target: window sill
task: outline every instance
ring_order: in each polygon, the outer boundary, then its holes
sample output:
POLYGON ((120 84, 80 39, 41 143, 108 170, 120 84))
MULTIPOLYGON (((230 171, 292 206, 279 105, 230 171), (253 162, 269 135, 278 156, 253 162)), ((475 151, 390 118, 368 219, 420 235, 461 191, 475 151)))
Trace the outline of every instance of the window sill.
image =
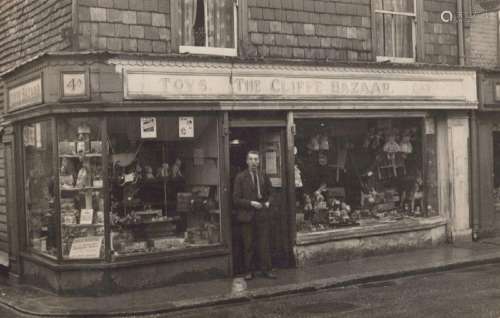
POLYGON ((400 57, 382 56, 377 56, 376 59, 377 62, 383 62, 402 63, 414 63, 416 62, 415 58, 406 58, 400 57))
POLYGON ((383 235, 390 234, 431 229, 437 227, 445 226, 447 223, 444 218, 438 216, 434 217, 417 219, 405 219, 391 223, 385 223, 370 225, 364 225, 351 227, 317 232, 301 233, 297 233, 296 245, 308 245, 341 240, 383 235))
POLYGON ((205 55, 212 55, 227 56, 236 57, 237 55, 237 49, 235 48, 224 48, 212 47, 190 46, 180 46, 179 48, 179 52, 182 53, 198 54, 205 55))
POLYGON ((195 259, 219 256, 224 256, 229 255, 229 249, 221 244, 216 246, 201 247, 190 249, 178 250, 177 253, 171 252, 160 253, 144 255, 140 257, 122 257, 112 262, 108 262, 104 260, 64 260, 59 263, 57 260, 48 259, 37 254, 33 254, 26 252, 21 254, 23 258, 56 271, 77 270, 103 270, 128 267, 181 261, 189 259, 195 259))

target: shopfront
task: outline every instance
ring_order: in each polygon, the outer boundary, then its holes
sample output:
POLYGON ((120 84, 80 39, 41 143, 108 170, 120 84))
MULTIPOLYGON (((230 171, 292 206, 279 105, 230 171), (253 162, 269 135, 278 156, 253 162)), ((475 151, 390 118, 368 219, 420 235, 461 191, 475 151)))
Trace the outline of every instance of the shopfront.
POLYGON ((469 110, 477 108, 475 72, 461 69, 426 70, 415 67, 385 67, 370 64, 353 67, 285 63, 259 64, 236 61, 164 60, 151 57, 55 54, 43 57, 3 75, 8 83, 4 143, 12 172, 9 176, 9 222, 12 229, 11 276, 61 292, 112 292, 228 276, 241 272, 241 243, 238 224, 231 215, 231 184, 235 174, 245 168, 245 156, 248 150, 259 150, 262 168, 271 179, 271 249, 274 267, 300 266, 440 244, 447 240, 470 239, 469 204, 469 110))
POLYGON ((471 123, 474 135, 474 146, 476 151, 473 152, 474 158, 473 174, 474 188, 476 189, 474 199, 473 227, 476 238, 480 238, 496 236, 500 235, 500 123, 500 114, 498 110, 500 103, 500 74, 496 72, 481 71, 478 76, 478 86, 480 105, 479 110, 475 113, 471 123))

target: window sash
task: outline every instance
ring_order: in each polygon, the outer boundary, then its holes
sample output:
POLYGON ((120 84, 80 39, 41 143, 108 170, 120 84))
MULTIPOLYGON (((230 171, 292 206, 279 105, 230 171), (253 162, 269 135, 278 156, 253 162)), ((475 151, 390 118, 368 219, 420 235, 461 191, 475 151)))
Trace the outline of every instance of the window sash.
MULTIPOLYGON (((226 47, 214 46, 215 44, 216 30, 210 30, 209 19, 209 11, 208 6, 213 2, 209 0, 205 0, 204 11, 205 46, 185 45, 179 45, 179 52, 181 53, 204 54, 215 55, 236 56, 237 54, 238 27, 237 29, 238 22, 237 7, 238 3, 234 0, 232 1, 233 11, 233 47, 226 47), (213 37, 210 37, 210 32, 214 32, 213 37)), ((183 39, 182 43, 185 43, 185 34, 183 34, 183 39)), ((225 31, 224 34, 228 34, 225 31)))
MULTIPOLYGON (((376 32, 383 35, 383 39, 380 39, 383 46, 382 50, 384 54, 383 55, 377 54, 375 59, 378 61, 390 60, 395 62, 408 63, 414 62, 416 58, 416 13, 390 11, 384 10, 375 10, 375 15, 384 17, 389 16, 391 17, 390 24, 390 31, 386 30, 385 27, 386 22, 384 18, 381 24, 377 25, 375 21, 376 32), (410 19, 411 31, 411 52, 411 56, 401 56, 397 53, 398 47, 397 47, 400 42, 396 41, 396 17, 410 19), (387 32, 390 32, 390 39, 393 41, 390 44, 390 55, 387 54, 386 45, 387 45, 386 40, 387 32), (382 27, 381 31, 378 30, 382 27)), ((400 47, 399 49, 404 51, 406 47, 400 47)), ((375 50, 379 51, 379 47, 375 47, 375 50)), ((415 11, 416 7, 414 7, 415 11)))

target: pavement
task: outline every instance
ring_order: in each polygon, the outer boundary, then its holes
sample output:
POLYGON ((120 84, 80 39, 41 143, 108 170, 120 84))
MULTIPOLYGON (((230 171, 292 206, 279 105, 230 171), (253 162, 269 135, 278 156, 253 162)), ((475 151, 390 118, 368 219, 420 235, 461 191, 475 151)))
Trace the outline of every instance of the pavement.
POLYGON ((115 317, 147 315, 172 312, 202 307, 234 303, 242 303, 263 298, 318 290, 371 282, 483 264, 500 263, 500 238, 487 240, 442 245, 438 247, 380 256, 374 256, 302 268, 280 269, 276 271, 277 279, 256 278, 242 287, 241 278, 234 278, 205 281, 137 291, 115 295, 94 297, 84 296, 61 296, 33 287, 22 285, 13 286, 0 282, 0 306, 28 315, 40 317, 115 317))

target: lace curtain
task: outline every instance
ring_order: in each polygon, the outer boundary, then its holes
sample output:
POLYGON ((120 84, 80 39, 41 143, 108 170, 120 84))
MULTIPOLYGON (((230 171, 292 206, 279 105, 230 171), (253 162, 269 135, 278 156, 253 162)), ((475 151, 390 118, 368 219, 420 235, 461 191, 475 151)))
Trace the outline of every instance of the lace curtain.
POLYGON ((230 48, 234 47, 234 21, 233 0, 184 0, 181 5, 182 15, 182 44, 190 46, 201 46, 230 48))

